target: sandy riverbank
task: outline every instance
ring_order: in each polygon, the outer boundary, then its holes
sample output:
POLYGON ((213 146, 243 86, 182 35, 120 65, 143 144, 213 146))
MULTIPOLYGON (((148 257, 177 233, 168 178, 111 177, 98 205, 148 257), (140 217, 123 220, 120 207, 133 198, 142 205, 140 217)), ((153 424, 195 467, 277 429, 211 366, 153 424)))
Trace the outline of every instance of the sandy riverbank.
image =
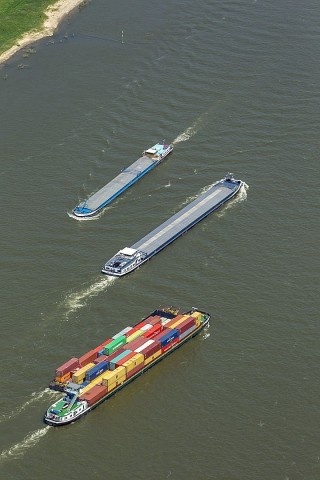
POLYGON ((42 38, 53 35, 55 30, 62 19, 75 8, 81 4, 84 0, 59 0, 45 11, 46 19, 41 30, 37 31, 28 32, 19 39, 17 41, 15 45, 8 50, 4 52, 0 55, 0 65, 6 61, 19 50, 42 38))

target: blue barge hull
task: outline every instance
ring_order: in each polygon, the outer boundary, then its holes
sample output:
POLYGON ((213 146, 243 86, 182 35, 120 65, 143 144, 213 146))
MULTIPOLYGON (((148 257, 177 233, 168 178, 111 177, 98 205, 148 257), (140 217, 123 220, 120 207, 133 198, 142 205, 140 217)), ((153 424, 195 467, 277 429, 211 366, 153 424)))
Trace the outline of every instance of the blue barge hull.
POLYGON ((173 149, 173 145, 163 142, 157 144, 143 152, 143 156, 141 157, 130 166, 125 169, 117 176, 107 184, 75 208, 73 209, 73 213, 76 217, 83 218, 92 217, 109 204, 125 191, 139 180, 161 162, 173 149))
POLYGON ((238 193, 244 181, 239 180, 235 180, 232 176, 228 176, 218 182, 197 198, 150 233, 130 247, 122 249, 107 262, 102 269, 102 273, 114 276, 122 276, 134 270, 168 245, 199 222, 208 215, 219 208, 238 193))

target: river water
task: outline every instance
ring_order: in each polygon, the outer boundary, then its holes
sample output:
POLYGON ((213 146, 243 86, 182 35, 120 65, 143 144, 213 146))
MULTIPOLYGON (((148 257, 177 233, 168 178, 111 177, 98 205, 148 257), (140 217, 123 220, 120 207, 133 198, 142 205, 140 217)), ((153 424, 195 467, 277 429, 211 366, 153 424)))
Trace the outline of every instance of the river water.
POLYGON ((0 69, 1 161, 0 177, 2 206, 1 251, 1 303, 0 476, 4 479, 113 479, 316 480, 320 478, 319 419, 319 332, 318 309, 319 237, 318 192, 320 84, 319 2, 314 0, 283 2, 272 0, 175 0, 165 1, 93 0, 64 20, 53 39, 45 39, 13 57, 0 69), (58 395, 46 389, 56 367, 73 356, 79 356, 124 327, 135 322, 163 303, 187 308, 196 306, 214 315, 208 330, 77 423, 57 430, 42 424, 43 413, 58 395), (119 249, 134 243, 230 170, 248 185, 235 200, 206 219, 134 273, 113 281, 100 274, 101 265, 119 249), (143 149, 162 139, 176 143, 172 155, 95 219, 81 222, 70 217, 71 209, 137 158, 143 149))

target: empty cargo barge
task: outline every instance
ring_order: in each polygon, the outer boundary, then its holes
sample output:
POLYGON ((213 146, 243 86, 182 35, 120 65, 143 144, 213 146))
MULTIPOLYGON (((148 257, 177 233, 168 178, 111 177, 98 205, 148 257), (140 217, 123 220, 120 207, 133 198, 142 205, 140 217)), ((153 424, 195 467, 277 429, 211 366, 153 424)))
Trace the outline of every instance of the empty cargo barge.
POLYGON ((50 406, 46 412, 44 418, 45 423, 52 426, 62 426, 75 421, 109 398, 140 375, 177 349, 197 334, 209 324, 210 314, 194 308, 184 313, 174 307, 157 309, 141 321, 133 326, 128 326, 79 358, 72 358, 56 369, 55 377, 49 385, 51 389, 65 392, 63 397, 50 406))
POLYGON ((196 199, 166 221, 131 247, 122 249, 106 262, 102 269, 102 273, 119 277, 127 274, 137 268, 172 242, 212 212, 220 207, 238 193, 244 182, 240 180, 235 180, 230 173, 223 179, 219 181, 196 199))
POLYGON ((85 218, 91 217, 96 214, 151 170, 161 162, 166 156, 170 154, 173 149, 173 145, 160 142, 143 152, 141 157, 130 166, 125 169, 111 181, 75 208, 73 209, 73 213, 76 217, 85 218))

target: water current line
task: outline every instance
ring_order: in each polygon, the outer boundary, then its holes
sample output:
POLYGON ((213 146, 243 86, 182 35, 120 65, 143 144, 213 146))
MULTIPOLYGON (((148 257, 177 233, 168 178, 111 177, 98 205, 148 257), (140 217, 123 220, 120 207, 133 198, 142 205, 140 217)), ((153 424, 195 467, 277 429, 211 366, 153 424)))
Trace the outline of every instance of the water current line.
POLYGON ((11 458, 16 459, 22 457, 27 450, 32 447, 36 445, 44 435, 46 435, 51 427, 46 426, 42 428, 30 433, 20 442, 14 445, 8 449, 1 452, 0 457, 0 463, 11 458))
POLYGON ((79 291, 75 292, 68 293, 65 297, 63 301, 60 306, 65 310, 66 308, 65 317, 68 321, 69 315, 86 306, 88 301, 91 297, 96 296, 107 289, 115 283, 116 277, 108 276, 104 276, 103 278, 99 277, 99 279, 89 286, 86 287, 79 291))
POLYGON ((16 407, 11 413, 6 414, 2 414, 0 417, 0 423, 6 422, 7 421, 17 416, 23 412, 26 408, 32 404, 33 404, 42 399, 42 398, 47 396, 53 398, 57 397, 58 393, 49 389, 50 388, 47 388, 39 392, 33 392, 28 400, 21 405, 16 407))

